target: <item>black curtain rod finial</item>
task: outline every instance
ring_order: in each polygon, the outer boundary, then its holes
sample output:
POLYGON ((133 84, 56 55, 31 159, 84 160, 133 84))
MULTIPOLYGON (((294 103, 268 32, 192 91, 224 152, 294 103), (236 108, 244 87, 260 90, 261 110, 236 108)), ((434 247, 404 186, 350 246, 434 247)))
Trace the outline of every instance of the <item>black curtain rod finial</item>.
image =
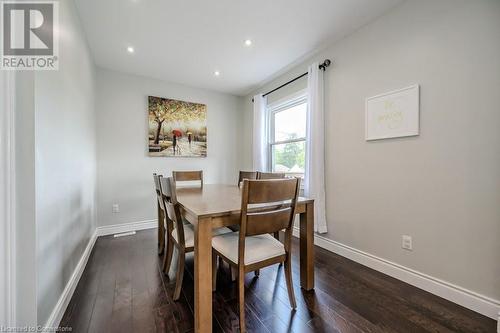
POLYGON ((319 68, 323 70, 323 71, 327 70, 325 69, 331 65, 331 61, 330 59, 326 59, 324 62, 319 65, 319 68))

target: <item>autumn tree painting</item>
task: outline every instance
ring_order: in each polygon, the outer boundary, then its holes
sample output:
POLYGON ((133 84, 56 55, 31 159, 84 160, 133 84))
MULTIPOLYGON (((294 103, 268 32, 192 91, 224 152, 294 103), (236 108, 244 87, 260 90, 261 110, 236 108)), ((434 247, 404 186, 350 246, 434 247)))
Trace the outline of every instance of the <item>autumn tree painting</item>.
POLYGON ((171 99, 149 96, 148 101, 149 141, 149 155, 160 157, 206 157, 207 151, 206 105, 171 99))

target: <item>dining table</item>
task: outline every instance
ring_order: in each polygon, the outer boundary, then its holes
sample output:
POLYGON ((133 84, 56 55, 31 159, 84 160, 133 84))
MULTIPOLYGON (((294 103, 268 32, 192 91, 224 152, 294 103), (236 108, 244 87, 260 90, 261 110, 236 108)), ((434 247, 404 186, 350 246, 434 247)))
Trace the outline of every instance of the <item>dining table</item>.
MULTIPOLYGON (((205 184, 201 187, 195 188, 191 187, 177 188, 177 199, 181 212, 186 220, 194 225, 194 308, 195 332, 212 332, 212 229, 240 224, 241 198, 242 190, 237 185, 205 184)), ((306 290, 314 289, 314 238, 313 230, 314 220, 314 200, 306 197, 300 197, 297 201, 296 213, 300 215, 299 235, 300 253, 300 286, 306 290)))

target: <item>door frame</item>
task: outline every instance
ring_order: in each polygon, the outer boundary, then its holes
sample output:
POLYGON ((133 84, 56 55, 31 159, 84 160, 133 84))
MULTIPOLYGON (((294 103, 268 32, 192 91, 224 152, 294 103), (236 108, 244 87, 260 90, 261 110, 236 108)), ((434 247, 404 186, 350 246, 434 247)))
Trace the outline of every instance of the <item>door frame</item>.
POLYGON ((16 218, 16 191, 15 182, 16 178, 15 167, 15 71, 1 70, 0 75, 0 193, 0 264, 2 268, 0 276, 0 322, 5 326, 10 327, 14 327, 16 323, 16 218))

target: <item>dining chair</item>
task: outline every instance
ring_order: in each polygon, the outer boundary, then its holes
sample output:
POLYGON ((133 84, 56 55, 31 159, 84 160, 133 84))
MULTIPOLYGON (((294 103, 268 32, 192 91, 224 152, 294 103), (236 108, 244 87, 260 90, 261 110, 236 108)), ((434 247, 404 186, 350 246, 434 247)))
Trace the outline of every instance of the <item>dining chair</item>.
MULTIPOLYGON (((286 174, 284 173, 264 172, 257 172, 257 179, 261 179, 259 180, 266 179, 282 179, 286 178, 286 174)), ((274 236, 278 241, 279 239, 279 232, 281 231, 276 231, 278 232, 274 232, 274 236)))
POLYGON ((282 179, 286 178, 286 174, 284 173, 266 172, 257 172, 257 178, 255 179, 282 179))
POLYGON ((295 178, 279 180, 244 180, 243 185, 241 212, 240 231, 225 234, 213 237, 212 241, 213 255, 213 287, 215 291, 217 274, 216 255, 238 269, 238 290, 240 331, 245 332, 244 287, 244 277, 245 273, 275 264, 284 263, 286 284, 291 307, 295 309, 296 305, 292 281, 291 260, 291 243, 292 229, 301 179, 295 178), (268 234, 285 228, 285 240, 283 244, 268 234))
POLYGON ((199 181, 200 187, 203 187, 203 171, 199 170, 200 171, 173 171, 172 174, 174 181, 179 185, 183 184, 184 185, 193 185, 194 182, 199 181), (183 183, 178 183, 181 182, 183 183))
POLYGON ((251 171, 239 171, 239 176, 237 185, 238 185, 239 188, 241 186, 244 179, 254 180, 257 179, 257 172, 251 171))
MULTIPOLYGON (((254 180, 258 178, 257 177, 258 172, 254 171, 243 171, 239 170, 239 176, 237 186, 241 187, 242 184, 244 179, 254 180)), ((234 282, 236 279, 236 269, 230 266, 231 276, 231 280, 234 282)), ((233 231, 239 231, 241 226, 237 225, 230 225, 232 226, 227 226, 233 231)), ((261 271, 257 270, 256 269, 255 273, 257 277, 261 271)))
MULTIPOLYGON (((175 301, 179 300, 184 272, 185 254, 194 251, 194 226, 183 219, 181 215, 176 193, 176 183, 172 177, 162 177, 160 180, 163 202, 167 214, 164 220, 166 232, 165 238, 168 239, 166 252, 162 268, 164 273, 168 275, 170 269, 174 246, 177 250, 178 254, 178 263, 176 275, 176 285, 174 290, 173 299, 175 301)), ((221 235, 225 233, 231 233, 230 229, 224 227, 213 230, 213 236, 221 235)))
POLYGON ((162 196, 161 191, 160 178, 163 176, 153 173, 153 176, 155 187, 157 202, 157 207, 158 229, 158 255, 162 255, 164 251, 165 245, 165 231, 164 226, 163 217, 166 213, 163 204, 162 196))

